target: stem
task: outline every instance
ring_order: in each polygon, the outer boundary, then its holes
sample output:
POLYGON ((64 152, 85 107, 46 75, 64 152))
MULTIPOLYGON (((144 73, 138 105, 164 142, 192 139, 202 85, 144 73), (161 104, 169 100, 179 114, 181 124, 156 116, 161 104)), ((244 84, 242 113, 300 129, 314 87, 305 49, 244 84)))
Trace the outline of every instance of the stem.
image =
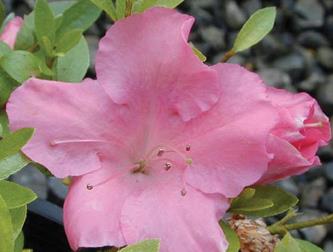
POLYGON ((296 223, 288 224, 283 224, 275 225, 278 223, 271 225, 273 226, 268 227, 268 230, 273 234, 283 234, 287 231, 301 229, 315 226, 319 225, 330 224, 328 223, 333 223, 333 214, 331 214, 329 215, 313 219, 306 221, 296 223))
POLYGON ((229 49, 228 53, 227 51, 223 58, 221 62, 225 63, 226 62, 232 57, 237 54, 236 53, 232 48, 230 51, 229 49))

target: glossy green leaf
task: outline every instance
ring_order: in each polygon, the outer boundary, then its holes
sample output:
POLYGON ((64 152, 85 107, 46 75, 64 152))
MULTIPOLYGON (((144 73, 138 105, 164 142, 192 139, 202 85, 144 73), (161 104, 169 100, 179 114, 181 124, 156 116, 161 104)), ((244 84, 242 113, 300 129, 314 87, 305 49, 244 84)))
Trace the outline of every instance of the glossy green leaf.
POLYGON ((37 197, 35 193, 28 188, 22 186, 15 183, 4 180, 0 181, 0 194, 6 203, 8 208, 11 209, 18 208, 30 203, 30 202, 34 201, 37 197))
POLYGON ((6 252, 10 252, 14 250, 13 230, 11 221, 11 217, 5 201, 4 200, 0 194, 0 251, 6 252))
POLYGON ((137 244, 128 246, 125 248, 120 250, 119 252, 159 252, 160 246, 160 242, 157 240, 148 240, 137 244))
POLYGON ((34 15, 35 31, 37 39, 42 47, 47 52, 53 51, 52 50, 53 44, 55 40, 56 24, 54 15, 47 1, 45 0, 37 0, 36 3, 34 11, 34 15))
POLYGON ((1 41, 0 42, 0 57, 2 57, 11 52, 11 50, 9 46, 5 43, 1 41))
POLYGON ((32 50, 37 47, 36 36, 35 37, 34 26, 34 15, 28 15, 24 17, 24 21, 23 25, 18 33, 15 44, 15 49, 18 50, 32 50))
POLYGON ((181 4, 184 0, 138 0, 134 3, 133 8, 133 12, 142 12, 145 10, 154 6, 157 6, 169 8, 174 8, 181 4))
POLYGON ((30 139, 34 133, 34 129, 28 128, 22 128, 24 129, 20 129, 17 131, 12 133, 4 138, 0 141, 0 160, 17 153, 30 139))
POLYGON ((203 62, 205 62, 207 59, 205 55, 198 49, 195 47, 193 43, 190 43, 190 44, 195 55, 203 62))
POLYGON ((6 179, 7 178, 11 175, 14 174, 23 168, 31 162, 31 160, 30 160, 21 153, 19 151, 18 153, 11 155, 5 158, 0 160, 0 180, 6 179))
POLYGON ((111 19, 115 21, 116 19, 117 21, 117 15, 116 11, 115 6, 112 0, 91 0, 94 4, 102 10, 104 10, 111 19))
POLYGON ((324 250, 323 250, 319 247, 312 243, 308 241, 298 239, 294 239, 297 241, 298 245, 300 248, 302 252, 324 252, 324 250))
POLYGON ((298 199, 293 195, 285 191, 278 187, 274 186, 267 185, 265 186, 260 186, 254 187, 256 193, 251 197, 249 197, 249 194, 241 195, 233 200, 231 205, 230 212, 238 214, 251 215, 249 216, 264 217, 273 216, 284 212, 295 206, 298 202, 298 199))
POLYGON ((11 209, 10 212, 12 222, 13 232, 13 236, 15 240, 17 239, 21 232, 27 215, 27 207, 26 205, 18 208, 11 209))
POLYGON ((15 245, 14 252, 22 252, 24 247, 24 235, 22 231, 17 238, 15 242, 15 245))
POLYGON ((243 50, 247 49, 256 44, 266 36, 273 28, 276 16, 276 7, 266 7, 255 12, 248 20, 243 26, 237 36, 233 46, 232 51, 237 52, 243 51, 243 50))
POLYGON ((116 0, 116 10, 117 20, 119 20, 125 17, 126 3, 127 0, 116 0))
POLYGON ((15 80, 20 83, 24 82, 26 80, 30 77, 33 76, 38 75, 39 71, 39 60, 32 54, 26 51, 14 51, 10 53, 1 58, 0 63, 1 67, 15 80))
POLYGON ((226 252, 238 252, 240 249, 240 241, 238 236, 234 230, 228 224, 223 221, 220 221, 220 226, 222 227, 223 231, 224 234, 229 244, 229 246, 226 252))
POLYGON ((55 48, 56 52, 59 53, 63 54, 67 52, 71 49, 78 44, 81 39, 82 35, 82 30, 78 29, 74 29, 64 33, 56 43, 55 48))
POLYGON ((2 134, 0 136, 1 138, 6 136, 10 135, 9 127, 8 124, 8 120, 6 112, 4 110, 0 110, 0 124, 2 128, 2 134))
POLYGON ((73 82, 80 82, 84 77, 89 67, 90 58, 88 45, 85 39, 82 37, 79 43, 73 48, 65 54, 65 56, 58 58, 55 67, 55 79, 60 81, 73 82))
POLYGON ((0 108, 4 106, 13 90, 14 90, 17 85, 18 87, 18 82, 12 79, 4 70, 0 68, 0 108))
POLYGON ((60 27, 57 32, 57 34, 61 34, 74 29, 79 29, 83 31, 84 31, 90 27, 97 19, 100 15, 101 14, 101 10, 94 4, 89 0, 81 0, 79 1, 78 1, 67 9, 64 11, 62 19, 62 23, 60 27))
POLYGON ((299 244, 288 232, 283 238, 277 245, 274 250, 274 252, 303 252, 299 246, 299 244))
POLYGON ((5 7, 2 1, 3 0, 0 0, 0 25, 2 24, 5 18, 6 12, 5 7))

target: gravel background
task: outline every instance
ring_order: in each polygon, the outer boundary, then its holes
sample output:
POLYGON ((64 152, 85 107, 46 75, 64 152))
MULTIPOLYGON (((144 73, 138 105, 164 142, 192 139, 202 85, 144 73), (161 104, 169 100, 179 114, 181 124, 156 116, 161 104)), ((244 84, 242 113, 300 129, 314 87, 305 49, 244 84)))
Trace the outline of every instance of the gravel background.
MULTIPOLYGON (((190 39, 208 58, 208 63, 216 63, 220 61, 225 51, 230 48, 235 37, 241 26, 252 12, 260 8, 273 5, 278 7, 278 14, 274 30, 261 43, 250 50, 232 58, 230 62, 241 64, 252 70, 257 71, 269 85, 294 91, 305 91, 317 98, 326 114, 332 117, 333 111, 333 0, 277 0, 273 1, 247 0, 240 1, 206 0, 186 0, 180 7, 181 10, 196 17, 196 23, 190 39)), ((283 181, 278 184, 300 197, 300 211, 304 214, 299 217, 305 219, 333 211, 333 148, 329 146, 320 150, 320 156, 324 164, 304 175, 283 181)), ((32 188, 43 198, 49 198, 61 205, 67 188, 54 178, 46 178, 33 168, 29 167, 13 177, 15 180, 32 188)), ((328 252, 333 252, 333 225, 306 229, 294 234, 321 245, 328 252)), ((90 46, 93 66, 98 41, 110 24, 107 18, 101 17, 97 23, 87 32, 87 39, 90 46)), ((22 16, 30 11, 34 1, 14 1, 6 0, 9 9, 22 16)), ((89 75, 94 75, 93 67, 91 69, 89 75)))

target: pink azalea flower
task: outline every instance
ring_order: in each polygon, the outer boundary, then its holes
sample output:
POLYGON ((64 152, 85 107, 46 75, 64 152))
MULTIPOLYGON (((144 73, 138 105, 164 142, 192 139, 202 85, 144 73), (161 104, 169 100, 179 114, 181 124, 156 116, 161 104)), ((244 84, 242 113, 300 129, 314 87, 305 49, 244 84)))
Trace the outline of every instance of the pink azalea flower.
POLYGON ((277 107, 279 111, 280 118, 279 122, 273 130, 268 142, 268 151, 274 154, 274 158, 270 163, 267 171, 258 183, 269 183, 286 177, 303 173, 312 167, 320 164, 320 161, 316 153, 319 147, 327 144, 331 137, 331 132, 329 120, 321 110, 317 102, 306 93, 293 94, 287 91, 273 88, 268 88, 268 98, 272 101, 273 105, 277 107))
POLYGON ((22 18, 17 16, 18 17, 15 17, 8 22, 4 28, 4 29, 0 36, 0 41, 4 42, 10 47, 13 49, 15 44, 17 35, 23 24, 23 20, 22 18))
POLYGON ((37 128, 34 137, 23 149, 24 153, 34 160, 46 166, 56 177, 74 176, 64 207, 64 220, 66 232, 72 249, 76 250, 80 247, 122 246, 146 239, 161 239, 161 252, 226 252, 227 243, 218 224, 229 205, 229 198, 237 196, 243 188, 256 182, 266 171, 271 155, 267 153, 266 144, 268 137, 278 120, 277 110, 266 98, 266 89, 258 76, 236 65, 222 63, 212 67, 205 66, 193 53, 187 41, 193 18, 168 9, 154 8, 141 14, 132 16, 116 23, 101 41, 96 62, 97 81, 88 79, 77 85, 31 78, 13 93, 7 105, 11 129, 26 127, 37 128))

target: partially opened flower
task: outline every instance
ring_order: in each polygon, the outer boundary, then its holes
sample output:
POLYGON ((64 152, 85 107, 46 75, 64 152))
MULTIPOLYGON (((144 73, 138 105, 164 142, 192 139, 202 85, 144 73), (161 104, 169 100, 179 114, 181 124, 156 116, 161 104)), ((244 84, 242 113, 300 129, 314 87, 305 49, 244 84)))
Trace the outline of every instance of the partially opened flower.
POLYGON ((115 23, 101 41, 96 63, 97 81, 87 79, 83 83, 75 85, 60 82, 31 79, 13 93, 7 105, 11 128, 34 127, 36 131, 32 141, 22 149, 32 159, 46 166, 56 177, 74 176, 64 208, 65 228, 72 248, 112 246, 120 247, 140 240, 157 238, 161 240, 161 252, 219 252, 226 251, 227 243, 217 222, 228 208, 228 198, 237 196, 243 188, 256 182, 265 172, 271 157, 266 150, 267 138, 277 121, 277 111, 266 98, 266 88, 257 76, 236 65, 222 64, 211 67, 204 65, 193 53, 187 41, 193 18, 167 9, 155 8, 115 23))
POLYGON ((23 20, 22 18, 17 16, 18 17, 15 17, 8 22, 4 28, 3 32, 0 35, 0 41, 5 42, 9 47, 14 48, 14 47, 16 40, 17 35, 21 28, 23 24, 23 20))
POLYGON ((268 88, 268 97, 279 110, 279 122, 273 130, 268 142, 268 151, 274 155, 273 159, 270 163, 267 171, 258 183, 269 183, 286 177, 303 173, 312 167, 321 163, 316 153, 319 147, 327 144, 331 137, 331 132, 329 120, 321 110, 317 102, 306 93, 293 94, 287 91, 273 88, 268 88))

